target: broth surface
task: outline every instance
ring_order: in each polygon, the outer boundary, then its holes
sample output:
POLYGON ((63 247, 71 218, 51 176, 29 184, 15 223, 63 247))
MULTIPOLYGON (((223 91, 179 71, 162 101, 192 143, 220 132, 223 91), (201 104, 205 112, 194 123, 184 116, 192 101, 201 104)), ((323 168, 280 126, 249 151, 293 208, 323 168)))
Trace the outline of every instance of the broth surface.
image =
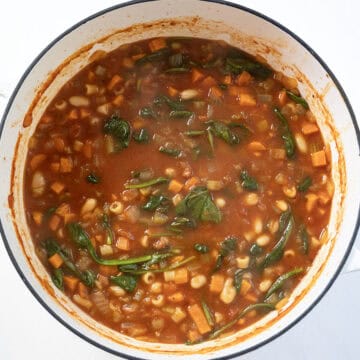
POLYGON ((97 320, 119 332, 146 341, 169 343, 195 343, 232 333, 256 321, 269 311, 284 305, 292 291, 310 267, 326 235, 333 193, 329 150, 325 145, 313 114, 299 93, 296 81, 274 71, 260 61, 221 41, 190 38, 156 38, 122 46, 109 54, 98 53, 98 59, 82 70, 61 89, 43 115, 29 143, 24 184, 24 202, 29 226, 38 255, 51 274, 54 284, 63 291, 81 308, 97 320))

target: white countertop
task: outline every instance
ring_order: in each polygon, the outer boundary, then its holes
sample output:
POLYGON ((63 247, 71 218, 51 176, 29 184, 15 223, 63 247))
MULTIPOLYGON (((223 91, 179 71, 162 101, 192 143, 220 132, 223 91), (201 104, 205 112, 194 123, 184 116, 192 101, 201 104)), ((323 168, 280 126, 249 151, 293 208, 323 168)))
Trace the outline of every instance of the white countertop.
MULTIPOLYGON (((273 18, 293 31, 312 47, 324 60, 337 77, 348 96, 356 114, 360 120, 360 29, 358 17, 360 9, 360 3, 353 0, 322 1, 306 0, 297 1, 275 0, 248 0, 238 1, 232 0, 273 18)), ((2 242, 0 243, 0 360, 37 359, 116 360, 116 357, 96 348, 73 334, 48 314, 46 310, 38 303, 25 286, 10 261, 2 242)), ((333 286, 320 303, 297 325, 279 338, 261 348, 241 357, 244 360, 288 360, 336 359, 356 360, 360 358, 359 343, 360 305, 360 271, 346 274, 343 271, 333 286)), ((9 95, 24 71, 37 54, 52 40, 70 26, 97 11, 121 2, 112 0, 62 1, 45 1, 37 0, 27 1, 11 0, 0 4, 0 102, 2 94, 9 95)), ((356 245, 360 246, 359 236, 356 245)))

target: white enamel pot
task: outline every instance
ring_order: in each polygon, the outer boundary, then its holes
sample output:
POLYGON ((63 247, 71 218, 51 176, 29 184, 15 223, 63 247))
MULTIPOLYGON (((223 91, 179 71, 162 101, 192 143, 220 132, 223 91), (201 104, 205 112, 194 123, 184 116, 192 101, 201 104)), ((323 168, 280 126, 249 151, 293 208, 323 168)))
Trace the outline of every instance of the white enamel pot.
POLYGON ((274 339, 295 324, 316 305, 332 284, 342 268, 349 254, 359 226, 360 187, 358 183, 360 135, 352 109, 339 83, 323 61, 300 39, 278 23, 262 15, 237 5, 221 1, 181 0, 159 0, 155 1, 137 1, 124 4, 106 10, 80 22, 53 41, 35 60, 24 74, 12 95, 5 111, 0 130, 0 163, 1 173, 0 204, 1 234, 12 262, 28 288, 44 307, 65 326, 90 343, 115 354, 128 358, 173 359, 185 356, 189 359, 231 358, 249 351, 274 339), (331 146, 333 175, 335 191, 329 227, 324 243, 311 269, 295 290, 289 302, 280 310, 274 311, 252 326, 228 337, 192 346, 140 342, 119 334, 95 322, 72 303, 52 285, 48 275, 35 254, 26 223, 22 197, 23 189, 22 185, 26 150, 30 138, 44 109, 60 87, 82 67, 89 62, 93 53, 98 50, 108 51, 122 44, 156 36, 189 36, 223 40, 250 53, 260 55, 275 69, 298 79, 300 91, 307 100, 319 123, 326 142, 331 146))

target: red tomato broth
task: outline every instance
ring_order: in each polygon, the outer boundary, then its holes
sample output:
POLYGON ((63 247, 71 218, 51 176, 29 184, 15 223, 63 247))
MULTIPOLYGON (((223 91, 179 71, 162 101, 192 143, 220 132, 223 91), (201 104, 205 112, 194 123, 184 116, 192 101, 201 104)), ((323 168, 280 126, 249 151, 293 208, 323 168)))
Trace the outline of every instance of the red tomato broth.
MULTIPOLYGON (((297 150, 295 159, 275 159, 270 149, 284 149, 284 144, 279 131, 279 121, 272 108, 278 107, 286 117, 293 134, 301 134, 303 125, 314 121, 312 114, 287 97, 282 104, 279 95, 291 81, 276 74, 261 80, 245 75, 245 85, 240 75, 225 75, 222 70, 225 56, 233 49, 224 43, 200 39, 168 39, 155 40, 168 46, 172 54, 180 52, 192 60, 191 71, 172 74, 167 72, 169 53, 161 60, 138 65, 135 59, 150 53, 149 40, 123 46, 86 67, 63 87, 46 110, 30 142, 25 177, 25 205, 30 229, 40 257, 49 271, 54 272, 41 243, 50 236, 70 252, 73 261, 80 270, 92 269, 97 275, 95 286, 84 290, 77 278, 74 289, 65 282, 64 291, 79 305, 97 320, 118 331, 143 340, 170 343, 206 340, 209 332, 200 335, 198 323, 190 316, 189 307, 205 300, 217 322, 210 327, 212 332, 229 322, 246 306, 263 301, 266 290, 260 291, 262 281, 274 282, 277 277, 297 267, 308 268, 316 255, 328 222, 332 196, 329 164, 313 167, 310 152, 326 151, 320 132, 303 135, 308 145, 305 154, 297 150), (209 190, 214 204, 221 204, 222 221, 218 224, 198 221, 195 229, 184 229, 182 235, 147 238, 148 233, 169 233, 168 226, 175 215, 174 206, 170 205, 167 214, 168 220, 164 225, 155 224, 151 218, 154 213, 141 210, 136 223, 129 222, 123 214, 112 214, 108 206, 118 200, 125 206, 141 208, 151 195, 135 190, 124 190, 124 184, 132 183, 132 171, 152 168, 153 178, 164 176, 171 170, 175 180, 185 186, 190 177, 198 180, 198 185, 206 185, 208 179, 220 182, 220 190, 209 190), (69 236, 64 222, 79 222, 89 236, 98 254, 106 239, 106 231, 99 220, 103 213, 108 214, 114 238, 127 237, 130 250, 120 250, 112 243, 112 254, 102 258, 135 257, 171 248, 180 248, 180 260, 195 256, 195 260, 186 264, 187 282, 164 281, 164 273, 155 273, 154 284, 146 284, 140 276, 134 292, 118 291, 117 296, 110 288, 109 276, 118 274, 117 268, 98 265, 85 250, 79 250, 69 236), (263 255, 270 252, 280 237, 271 225, 277 222, 282 211, 275 203, 280 200, 286 202, 296 221, 282 259, 262 271, 249 268, 246 282, 251 286, 245 294, 238 293, 228 305, 209 289, 211 275, 220 274, 224 279, 232 279, 238 266, 237 258, 249 256, 249 248, 262 234, 269 237, 268 243, 263 246, 263 255), (140 128, 147 128, 151 141, 141 145, 132 139, 127 147, 116 153, 106 153, 110 135, 104 135, 104 124, 115 112, 131 124, 132 133, 140 128), (205 133, 195 137, 184 136, 184 131, 206 129, 205 122, 212 119, 244 125, 249 131, 236 145, 230 145, 214 135, 214 155, 205 133), (174 101, 178 100, 182 90, 196 89, 195 100, 181 101, 192 115, 184 119, 169 119, 169 109, 166 104, 152 105, 155 97, 164 94, 174 101), (220 270, 213 271, 223 240, 229 236, 237 237, 237 248, 225 257, 220 270), (245 169, 259 182, 259 190, 252 192, 247 191, 240 184, 239 173, 245 169), (296 192, 295 197, 287 197, 283 188, 295 188, 307 174, 312 177, 312 184, 308 192, 296 192), (300 224, 305 224, 310 239, 308 255, 301 253, 297 234, 300 224), (180 159, 158 152, 159 146, 168 144, 181 151, 180 159), (142 117, 139 112, 144 106, 154 106, 158 119, 142 117), (199 275, 206 276, 206 284, 197 289, 192 288, 190 279, 199 275), (86 199, 96 199, 96 204, 90 212, 80 214, 86 199), (36 171, 43 177, 45 185, 34 191, 33 179, 36 171), (88 101, 80 106, 72 106, 68 100, 73 96, 83 96, 88 101), (193 249, 196 243, 206 244, 210 249, 209 254, 201 254, 193 249), (101 178, 98 184, 89 183, 86 179, 92 172, 101 178), (256 194, 257 202, 249 206, 246 200, 250 193, 256 194), (193 68, 202 72, 202 77, 192 82, 193 68), (315 205, 309 210, 308 194, 316 196, 315 205), (204 68, 196 64, 216 62, 220 58, 219 65, 204 68), (250 95, 250 103, 241 105, 243 93, 250 95), (264 149, 251 150, 255 142, 263 144, 264 149), (201 152, 198 158, 193 154, 193 146, 199 147, 201 152), (255 223, 258 218, 263 223, 257 231, 255 223), (261 102, 259 94, 272 96, 261 102), (102 299, 100 305, 94 303, 94 296, 102 299), (127 195, 136 196, 128 202, 123 200, 127 195), (59 209, 68 209, 66 219, 59 209), (224 90, 220 87, 225 81, 230 83, 224 90), (98 106, 112 103, 104 110, 98 106), (43 154, 39 161, 31 160, 43 154), (95 85, 91 91, 86 84, 95 85)), ((235 331, 259 319, 264 312, 251 312, 228 331, 235 331)), ((303 275, 286 280, 284 288, 284 302, 303 275)), ((168 190, 168 183, 151 186, 151 191, 167 195, 170 200, 176 194, 168 190)), ((184 197, 190 191, 183 188, 179 193, 184 197)), ((173 263, 171 258, 166 261, 165 268, 173 263)), ((287 89, 297 94, 296 86, 287 89)))

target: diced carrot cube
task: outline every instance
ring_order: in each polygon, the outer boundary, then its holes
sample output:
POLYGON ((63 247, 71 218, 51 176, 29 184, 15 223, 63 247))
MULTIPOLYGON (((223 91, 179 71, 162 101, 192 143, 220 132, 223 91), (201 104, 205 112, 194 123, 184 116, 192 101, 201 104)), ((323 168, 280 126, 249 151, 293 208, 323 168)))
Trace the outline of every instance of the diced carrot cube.
POLYGON ((238 101, 241 106, 255 106, 257 103, 255 97, 247 93, 241 93, 238 101))
POLYGON ((127 57, 123 58, 123 59, 122 63, 125 68, 130 69, 134 67, 134 62, 131 58, 127 57))
POLYGON ((35 211, 32 213, 32 217, 34 221, 37 225, 41 225, 43 219, 43 215, 42 213, 38 211, 35 211))
POLYGON ((183 267, 184 268, 179 268, 175 270, 174 280, 175 284, 183 284, 188 282, 188 272, 187 268, 183 267))
POLYGON ((77 120, 79 117, 78 111, 77 109, 73 109, 69 112, 68 117, 68 119, 71 120, 77 120))
POLYGON ((105 276, 109 276, 116 275, 118 272, 118 270, 116 266, 100 265, 98 267, 99 273, 105 276))
POLYGON ((248 144, 248 149, 251 151, 265 151, 266 149, 266 148, 262 143, 257 141, 254 141, 248 144))
POLYGON ((255 295, 251 293, 247 293, 244 297, 247 301, 254 303, 258 301, 258 297, 255 295))
POLYGON ((242 284, 241 282, 240 295, 245 296, 248 292, 250 290, 251 286, 250 282, 246 279, 243 279, 242 284))
POLYGON ((59 137, 55 137, 53 141, 54 141, 54 145, 56 150, 59 152, 63 152, 65 147, 65 143, 63 139, 59 137))
POLYGON ((242 85, 246 85, 251 81, 252 77, 248 72, 244 71, 236 77, 235 82, 236 84, 241 86, 242 85))
POLYGON ((49 257, 48 259, 49 263, 56 269, 61 267, 64 261, 63 260, 61 256, 57 253, 56 253, 49 257))
POLYGON ((187 192, 188 191, 193 187, 200 182, 200 179, 197 177, 193 177, 189 178, 185 183, 184 188, 187 192))
POLYGON ((191 342, 195 342, 200 339, 201 335, 200 334, 197 330, 189 330, 187 334, 188 338, 189 341, 191 342))
POLYGON ((179 303, 183 301, 184 300, 184 296, 182 292, 177 292, 173 294, 172 294, 167 297, 169 301, 175 303, 179 303))
POLYGON ((305 135, 309 135, 315 133, 317 133, 319 130, 318 126, 314 123, 306 122, 308 123, 303 124, 302 129, 303 134, 305 135))
POLYGON ((318 195, 319 201, 322 205, 326 205, 328 204, 330 200, 330 197, 327 193, 323 192, 319 192, 318 195))
POLYGON ((282 107, 283 106, 286 104, 287 98, 287 94, 285 89, 283 89, 279 91, 278 96, 279 103, 282 107))
POLYGON ((80 111, 80 118, 83 119, 90 116, 91 112, 89 109, 81 108, 80 111))
POLYGON ((281 160, 285 159, 286 155, 286 153, 284 149, 276 148, 272 149, 270 149, 270 156, 274 159, 281 160))
POLYGON ((50 218, 49 223, 49 227, 52 231, 56 231, 58 228, 60 224, 61 220, 61 218, 57 215, 55 214, 50 218))
POLYGON ((231 75, 227 74, 229 75, 225 75, 223 79, 223 83, 227 85, 230 85, 232 83, 232 79, 231 75))
POLYGON ((169 96, 174 97, 178 94, 178 90, 175 88, 171 86, 168 87, 168 92, 169 96))
POLYGON ((76 289, 79 282, 79 279, 73 276, 71 276, 65 275, 63 278, 64 284, 70 291, 74 292, 76 289))
POLYGON ((326 165, 327 164, 326 155, 324 150, 322 150, 312 153, 311 154, 312 165, 315 167, 321 167, 326 165))
POLYGON ((241 93, 240 87, 233 85, 228 87, 228 91, 229 95, 235 97, 239 97, 240 95, 240 91, 241 93))
POLYGON ((63 217, 65 225, 66 224, 67 224, 74 221, 76 219, 76 215, 73 213, 68 213, 70 214, 65 214, 63 217))
POLYGON ((212 86, 215 86, 217 84, 215 79, 213 77, 209 76, 208 76, 202 81, 202 85, 209 88, 212 86))
POLYGON ((113 90, 115 86, 122 82, 123 82, 123 78, 120 76, 121 75, 115 74, 111 79, 107 85, 107 90, 109 90, 109 91, 113 90))
POLYGON ((188 311, 198 330, 202 335, 207 333, 212 330, 211 329, 201 308, 198 304, 195 304, 188 306, 188 311))
POLYGON ((78 285, 78 294, 83 298, 87 298, 88 296, 89 295, 87 286, 85 285, 81 282, 79 282, 78 285))
POLYGON ((163 283, 163 292, 166 296, 167 295, 174 293, 177 289, 177 285, 175 284, 171 281, 172 282, 167 282, 163 283))
POLYGON ((61 157, 60 160, 60 167, 59 171, 62 173, 70 173, 73 169, 73 163, 72 158, 68 157, 61 157))
POLYGON ((194 67, 191 71, 191 78, 193 83, 198 81, 202 79, 205 75, 197 69, 195 68, 194 67))
POLYGON ((157 39, 152 39, 149 43, 149 47, 152 52, 154 52, 164 48, 167 46, 164 38, 155 38, 157 39))
POLYGON ((168 190, 174 193, 179 193, 182 189, 184 185, 180 182, 174 179, 172 180, 171 180, 168 186, 168 190))
POLYGON ((70 205, 67 203, 61 203, 57 208, 55 212, 57 214, 60 216, 64 217, 65 215, 70 213, 70 205))
POLYGON ((96 76, 94 72, 93 71, 89 71, 87 77, 89 81, 94 81, 96 78, 96 76))
POLYGON ((124 95, 122 94, 117 95, 112 101, 112 104, 119 107, 120 106, 124 103, 124 95))
POLYGON ((221 99, 223 97, 223 93, 219 87, 217 86, 212 86, 209 90, 208 96, 211 98, 216 99, 221 99))
POLYGON ((92 157, 92 143, 88 140, 87 139, 82 149, 82 152, 84 156, 88 159, 91 159, 92 157))
POLYGON ((64 190, 65 186, 63 183, 57 181, 53 183, 52 183, 50 187, 56 194, 59 194, 64 190))
POLYGON ((34 170, 46 159, 46 155, 44 154, 36 154, 38 155, 34 155, 32 159, 30 161, 30 166, 32 170, 34 170))
POLYGON ((121 250, 127 251, 130 250, 130 242, 128 238, 121 236, 119 238, 118 236, 116 243, 116 247, 121 250))
POLYGON ((225 279, 223 275, 219 274, 215 274, 211 276, 211 279, 209 288, 210 292, 215 293, 221 293, 222 289, 223 290, 225 279))

